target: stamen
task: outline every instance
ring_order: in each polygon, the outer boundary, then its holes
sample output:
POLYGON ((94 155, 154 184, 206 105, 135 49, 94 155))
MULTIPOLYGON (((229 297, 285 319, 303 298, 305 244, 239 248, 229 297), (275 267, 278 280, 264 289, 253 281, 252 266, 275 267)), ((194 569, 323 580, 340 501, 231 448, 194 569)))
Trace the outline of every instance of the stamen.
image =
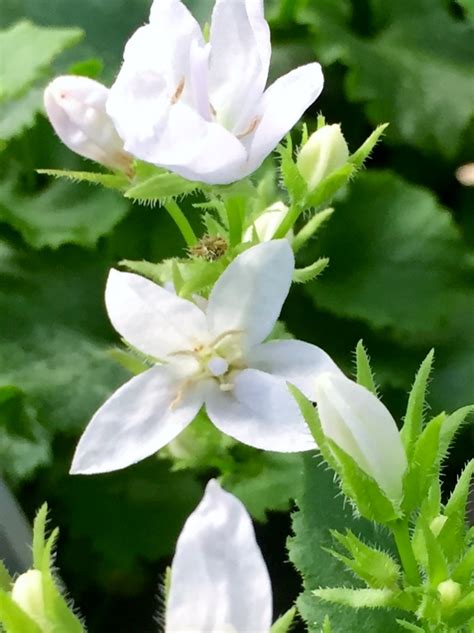
POLYGON ((212 341, 211 346, 211 347, 215 347, 218 345, 229 336, 238 335, 243 333, 243 330, 230 330, 221 334, 212 341))
POLYGON ((181 97, 183 93, 185 86, 185 77, 183 77, 180 81, 175 91, 175 92, 171 98, 171 104, 173 105, 177 103, 181 97))
POLYGON ((234 386, 232 383, 221 383, 219 386, 220 390, 224 392, 228 392, 233 390, 234 386))
POLYGON ((251 122, 244 132, 241 133, 236 135, 236 136, 239 140, 247 136, 255 131, 261 120, 261 117, 257 116, 251 121, 251 122))

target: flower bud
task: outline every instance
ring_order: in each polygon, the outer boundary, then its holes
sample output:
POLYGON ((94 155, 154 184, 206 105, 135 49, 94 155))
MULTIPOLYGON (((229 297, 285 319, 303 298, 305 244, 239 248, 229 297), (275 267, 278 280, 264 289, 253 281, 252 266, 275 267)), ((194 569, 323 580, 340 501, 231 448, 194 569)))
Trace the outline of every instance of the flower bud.
MULTIPOLYGON (((274 235, 277 229, 288 211, 288 207, 282 202, 278 201, 262 212, 249 228, 245 231, 244 238, 244 242, 252 241, 254 230, 260 242, 270 241, 274 235)), ((291 228, 286 237, 291 240, 293 237, 293 232, 291 228)))
POLYGON ((112 169, 129 172, 131 168, 131 156, 124 151, 123 143, 118 134, 111 119, 106 112, 106 103, 109 91, 105 86, 94 80, 81 76, 62 76, 53 80, 46 88, 44 94, 44 103, 47 115, 55 131, 63 143, 70 149, 81 156, 91 159, 112 169))
POLYGON ((340 374, 323 373, 315 381, 315 397, 324 434, 353 459, 361 469, 375 480, 383 492, 393 501, 400 501, 403 493, 402 483, 407 464, 407 459, 395 421, 388 410, 369 390, 340 374))
POLYGON ((307 183, 309 191, 313 191, 319 184, 323 180, 335 171, 342 167, 348 161, 349 155, 348 147, 343 135, 339 124, 324 125, 310 136, 307 142, 300 151, 297 160, 297 166, 301 175, 307 183))
POLYGON ((437 537, 440 533, 441 531, 448 519, 448 517, 444 515, 440 514, 435 517, 431 522, 429 527, 433 534, 437 537))
POLYGON ((441 604, 445 609, 449 609, 456 605, 456 603, 460 600, 462 593, 462 588, 460 584, 450 579, 442 582, 438 585, 437 589, 440 599, 441 604))
POLYGON ((13 586, 11 597, 33 621, 38 624, 42 631, 48 631, 48 622, 45 611, 43 591, 42 576, 40 570, 29 570, 18 577, 13 586))

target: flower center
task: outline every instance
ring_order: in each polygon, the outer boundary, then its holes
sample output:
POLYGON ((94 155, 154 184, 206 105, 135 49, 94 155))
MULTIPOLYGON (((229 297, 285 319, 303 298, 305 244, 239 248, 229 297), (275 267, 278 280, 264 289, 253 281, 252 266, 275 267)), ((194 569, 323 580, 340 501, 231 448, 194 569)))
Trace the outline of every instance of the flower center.
POLYGON ((212 375, 216 377, 220 377, 227 373, 229 367, 229 363, 223 358, 218 356, 214 356, 209 360, 207 364, 207 368, 212 375))

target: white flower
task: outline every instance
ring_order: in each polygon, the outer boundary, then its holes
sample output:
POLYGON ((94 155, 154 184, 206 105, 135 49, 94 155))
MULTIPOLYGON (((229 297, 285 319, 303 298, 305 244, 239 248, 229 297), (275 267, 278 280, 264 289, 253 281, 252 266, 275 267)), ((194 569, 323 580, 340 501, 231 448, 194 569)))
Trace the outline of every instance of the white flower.
MULTIPOLYGON (((255 232, 257 237, 260 242, 268 241, 272 239, 272 238, 288 211, 288 207, 283 202, 279 201, 270 206, 261 213, 249 228, 245 231, 244 238, 244 242, 252 241, 255 232)), ((293 237, 293 231, 291 228, 286 237, 291 240, 293 237)))
POLYGON ((234 496, 222 490, 216 481, 212 480, 208 483, 203 499, 187 520, 179 537, 171 569, 171 582, 166 608, 165 633, 266 633, 270 630, 272 614, 272 595, 269 574, 256 540, 250 517, 242 503, 234 496))
POLYGON ((343 450, 355 460, 361 469, 373 478, 390 499, 399 501, 402 497, 403 476, 407 467, 407 459, 397 426, 391 414, 378 398, 367 389, 340 374, 327 373, 319 376, 316 380, 315 397, 324 434, 332 440, 343 450))
POLYGON ((117 134, 114 124, 106 112, 105 107, 109 92, 107 88, 98 82, 89 78, 80 76, 61 76, 53 80, 46 88, 44 94, 44 103, 47 115, 55 131, 63 143, 70 149, 81 156, 91 159, 108 167, 126 172, 130 171, 131 157, 123 150, 123 142, 117 134))
POLYGON ((123 66, 111 90, 107 107, 128 152, 140 159, 171 170, 187 178, 213 184, 224 184, 238 180, 253 172, 320 94, 323 86, 321 66, 315 63, 300 67, 279 79, 265 90, 271 54, 270 33, 263 12, 263 0, 216 0, 212 16, 209 44, 205 40, 198 24, 181 0, 155 0, 152 5, 149 24, 137 30, 125 47, 123 66))
POLYGON ((301 174, 307 183, 309 191, 313 191, 321 181, 345 165, 349 158, 349 150, 343 135, 339 124, 325 125, 311 135, 306 143, 300 151, 297 160, 297 166, 301 174))
POLYGON ((244 443, 262 449, 284 452, 304 451, 314 447, 314 442, 285 381, 291 382, 308 395, 313 391, 314 378, 323 371, 339 371, 324 351, 310 344, 294 340, 262 342, 272 331, 290 287, 294 268, 294 256, 287 240, 276 240, 254 246, 237 257, 219 278, 212 291, 205 312, 192 302, 179 297, 146 279, 134 274, 111 271, 106 288, 106 304, 111 322, 124 339, 140 351, 162 362, 133 378, 110 397, 94 416, 79 443, 71 469, 73 473, 97 473, 123 468, 152 454, 176 437, 194 418, 204 403, 210 420, 223 432, 244 443))

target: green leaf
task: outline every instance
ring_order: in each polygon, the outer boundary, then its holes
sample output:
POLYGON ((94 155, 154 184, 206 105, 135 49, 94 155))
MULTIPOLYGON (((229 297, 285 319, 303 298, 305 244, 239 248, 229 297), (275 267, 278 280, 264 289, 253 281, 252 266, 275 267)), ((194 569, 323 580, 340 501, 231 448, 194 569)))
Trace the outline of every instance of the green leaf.
POLYGON ((428 191, 410 184, 392 173, 371 171, 360 175, 351 186, 343 202, 338 203, 337 211, 316 242, 311 256, 329 256, 332 264, 324 276, 304 288, 317 306, 341 317, 361 320, 376 330, 388 332, 391 337, 404 342, 404 346, 414 342, 419 346, 432 341, 433 337, 446 337, 446 324, 452 322, 454 309, 465 296, 471 286, 467 273, 470 268, 469 252, 449 212, 442 208, 428 191))
POLYGON ((42 110, 42 90, 34 87, 29 90, 24 94, 12 100, 0 102, 0 141, 9 141, 14 138, 21 135, 24 131, 30 128, 35 124, 37 115, 42 110))
POLYGON ((107 351, 116 337, 112 337, 102 305, 106 273, 112 262, 102 255, 81 250, 69 249, 54 253, 50 252, 35 253, 24 249, 14 249, 0 240, 0 331, 8 332, 8 337, 1 337, 0 348, 1 385, 20 385, 28 398, 28 404, 35 409, 39 422, 52 434, 61 429, 74 434, 82 430, 90 417, 98 407, 129 375, 107 356, 107 351))
POLYGON ((303 268, 299 269, 295 269, 293 273, 293 283, 304 284, 316 278, 326 269, 329 264, 329 258, 320 258, 312 264, 303 268))
POLYGON ((329 208, 317 213, 306 223, 292 240, 292 248, 295 253, 305 246, 310 239, 315 236, 325 223, 329 220, 335 209, 329 208))
POLYGON ((474 405, 469 405, 471 406, 462 407, 446 418, 441 428, 439 447, 439 457, 441 461, 445 457, 456 434, 460 428, 466 421, 469 416, 474 412, 474 405))
POLYGON ((287 190, 293 205, 303 202, 307 194, 307 185, 299 171, 293 156, 293 144, 289 134, 286 138, 286 144, 280 144, 277 149, 281 159, 281 163, 280 167, 284 184, 287 190))
POLYGON ((472 576, 472 571, 474 568, 474 546, 472 546, 458 563, 452 571, 451 576, 452 580, 459 583, 463 585, 467 585, 470 581, 472 576))
POLYGON ((49 463, 52 457, 50 446, 50 435, 44 426, 40 424, 37 418, 37 413, 28 401, 24 393, 16 387, 11 386, 0 386, 0 455, 1 471, 12 481, 21 481, 30 478, 36 469, 49 463))
POLYGON ((347 184, 356 171, 356 167, 348 162, 347 164, 342 167, 330 175, 319 183, 315 190, 308 195, 305 202, 306 206, 317 208, 321 205, 331 200, 340 188, 347 184))
POLYGON ((159 173, 152 176, 146 180, 133 185, 125 191, 125 197, 139 202, 148 203, 157 203, 164 202, 171 198, 190 194, 202 188, 202 183, 190 181, 183 178, 176 174, 170 173, 159 173))
POLYGON ((382 136, 389 124, 385 123, 377 126, 377 127, 361 146, 350 156, 349 161, 352 164, 358 169, 360 169, 368 158, 376 145, 380 140, 382 136))
POLYGON ((16 96, 27 88, 46 71, 54 58, 64 50, 78 43, 82 38, 84 33, 81 29, 73 28, 54 28, 37 26, 27 20, 23 20, 0 32, 0 59, 9 61, 2 64, 0 74, 0 101, 16 96))
POLYGON ((296 613, 296 608, 294 607, 287 611, 287 612, 277 619, 270 629, 270 633, 288 633, 293 623, 296 613))
POLYGON ((248 459, 222 478, 222 485, 240 499, 254 518, 259 521, 265 521, 267 517, 267 512, 274 511, 284 512, 289 510, 293 499, 298 497, 302 489, 302 476, 303 466, 301 454, 282 454, 266 452, 255 454, 254 459, 248 459))
POLYGON ((2 561, 0 559, 0 590, 8 592, 10 591, 12 583, 12 579, 7 569, 2 561))
POLYGON ((363 386, 376 396, 377 396, 377 388, 375 384, 374 377, 370 364, 370 360, 367 351, 364 346, 362 339, 357 343, 356 350, 357 383, 363 386))
POLYGON ((48 508, 47 504, 45 502, 38 511, 35 518, 33 528, 33 560, 34 568, 40 571, 44 570, 46 561, 46 568, 48 568, 49 560, 45 560, 45 549, 46 543, 45 539, 48 508))
POLYGON ((412 388, 409 397, 404 424, 400 432, 401 438, 405 448, 408 458, 410 459, 422 428, 424 411, 426 407, 426 395, 428 382, 432 369, 434 354, 434 350, 431 350, 423 361, 417 374, 412 388))
POLYGON ((336 586, 354 584, 353 574, 327 551, 333 544, 330 530, 342 532, 349 529, 367 543, 377 543, 377 546, 391 553, 393 545, 385 530, 368 521, 354 516, 349 505, 342 496, 332 474, 323 463, 308 454, 304 458, 304 488, 297 500, 299 510, 293 517, 294 537, 289 540, 289 557, 303 576, 304 592, 299 598, 297 604, 300 613, 307 624, 310 633, 320 633, 326 614, 330 617, 333 632, 366 631, 392 631, 395 618, 399 614, 395 611, 389 612, 382 610, 356 610, 342 606, 334 606, 316 599, 312 592, 320 586, 336 586))
MULTIPOLYGON (((446 580, 449 576, 449 571, 446 559, 441 547, 433 533, 423 517, 419 517, 418 521, 421 527, 424 537, 427 556, 427 565, 426 570, 431 586, 435 587, 440 583, 446 580)), ((419 563, 425 563, 422 559, 419 563)))
POLYGON ((118 190, 126 189, 130 183, 127 177, 123 174, 109 174, 97 172, 72 171, 68 170, 48 169, 38 169, 36 173, 52 176, 58 179, 64 178, 75 183, 85 182, 85 183, 102 185, 107 188, 118 190))
POLYGON ((76 244, 90 248, 95 246, 101 237, 108 234, 125 216, 129 208, 128 204, 114 193, 104 190, 92 190, 84 186, 75 190, 66 182, 53 183, 42 192, 34 196, 27 196, 17 193, 12 182, 6 181, 0 184, 2 201, 0 205, 0 220, 8 223, 21 233, 22 237, 32 246, 38 249, 46 247, 57 248, 64 244, 76 244))
POLYGON ((408 514, 422 503, 439 472, 440 463, 439 456, 439 439, 442 425, 445 419, 445 414, 442 413, 431 420, 426 426, 414 445, 412 454, 409 457, 409 464, 408 469, 405 475, 403 487, 404 491, 403 507, 408 514))
POLYGON ((448 516, 456 514, 463 518, 463 523, 466 512, 466 508, 472 477, 474 473, 474 459, 467 464, 462 473, 444 508, 444 513, 448 516))
POLYGON ((42 633, 42 631, 38 625, 31 619, 11 597, 9 594, 0 589, 0 623, 5 629, 5 633, 42 633))
POLYGON ((441 0, 430 2, 419 0, 411 2, 405 0, 395 5, 377 2, 371 2, 382 15, 380 29, 374 29, 372 37, 360 37, 351 32, 343 25, 321 21, 315 39, 320 55, 338 57, 349 69, 346 86, 346 93, 350 101, 363 102, 367 115, 373 124, 390 120, 390 138, 399 144, 404 143, 431 152, 453 157, 461 144, 463 135, 472 117, 474 96, 474 77, 471 46, 474 32, 472 23, 453 18, 447 4, 441 0), (338 42, 337 49, 331 40, 335 38, 338 42), (439 92, 440 84, 445 88, 439 92), (423 38, 418 37, 423 31, 423 38))
POLYGON ((351 609, 372 608, 380 608, 392 606, 396 594, 392 591, 388 589, 354 589, 342 587, 336 588, 326 588, 315 590, 314 595, 323 600, 350 607, 351 609))

